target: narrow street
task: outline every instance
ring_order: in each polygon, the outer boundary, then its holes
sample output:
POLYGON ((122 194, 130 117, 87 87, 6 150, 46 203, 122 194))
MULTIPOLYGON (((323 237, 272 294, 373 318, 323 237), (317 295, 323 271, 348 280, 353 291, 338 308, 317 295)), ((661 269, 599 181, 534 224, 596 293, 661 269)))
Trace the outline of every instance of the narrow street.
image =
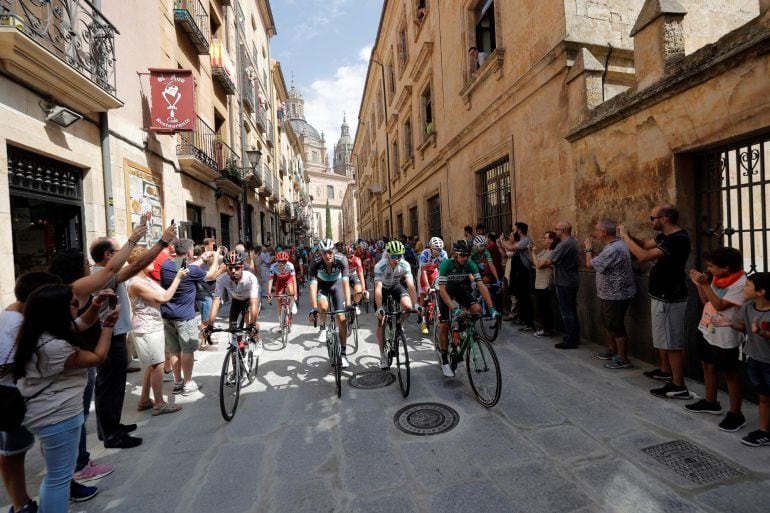
MULTIPOLYGON (((745 404, 748 426, 736 434, 717 430, 718 416, 688 414, 682 407, 684 401, 662 401, 646 391, 656 384, 641 375, 643 368, 616 372, 605 370, 592 354, 599 346, 587 345, 576 351, 559 352, 552 347, 554 339, 540 339, 505 328, 495 345, 503 372, 503 391, 499 404, 488 411, 476 402, 462 365, 455 379, 445 380, 437 367, 429 340, 419 336, 419 325, 409 322, 407 332, 411 343, 412 389, 408 399, 402 398, 397 382, 380 389, 359 389, 348 385, 349 376, 377 366, 372 314, 364 315, 361 346, 350 355, 351 366, 344 374, 342 399, 337 399, 325 349, 304 316, 308 309, 305 295, 288 347, 277 342, 275 306, 264 307, 262 329, 266 347, 260 360, 258 381, 243 390, 237 416, 228 424, 220 416, 217 391, 222 352, 199 352, 196 373, 204 393, 176 399, 184 408, 181 413, 157 417, 135 412, 139 373, 131 374, 123 422, 136 422, 144 444, 132 450, 105 450, 95 437, 94 416, 89 417, 89 442, 94 460, 118 465, 115 473, 95 483, 101 491, 93 500, 71 506, 73 511, 196 513, 212 511, 239 512, 511 512, 697 512, 765 513, 770 499, 770 468, 765 450, 745 447, 738 439, 757 425, 756 405, 745 404), (676 473, 643 452, 644 448, 675 440, 686 440, 728 464, 726 475, 711 467, 702 467, 701 484, 676 473), (459 423, 450 431, 433 436, 414 436, 400 432, 394 424, 394 414, 405 406, 422 402, 441 403, 459 413, 459 423)), ((33 449, 28 456, 29 489, 35 496, 42 469, 39 450, 33 449)), ((697 475, 693 460, 681 467, 697 475)), ((695 393, 703 393, 699 384, 687 383, 695 393)))

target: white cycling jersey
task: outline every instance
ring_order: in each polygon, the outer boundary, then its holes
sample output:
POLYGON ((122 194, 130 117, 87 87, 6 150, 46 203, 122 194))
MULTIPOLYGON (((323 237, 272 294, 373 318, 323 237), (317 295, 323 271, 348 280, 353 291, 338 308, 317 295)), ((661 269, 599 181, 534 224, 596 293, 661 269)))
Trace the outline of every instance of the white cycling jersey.
POLYGON ((221 298, 224 290, 227 290, 230 296, 234 299, 238 300, 259 299, 259 283, 257 277, 249 271, 244 270, 239 282, 235 283, 227 273, 220 276, 216 281, 214 296, 221 298))
POLYGON ((376 262, 374 269, 374 282, 381 282, 384 288, 391 288, 399 284, 401 279, 405 278, 407 282, 413 282, 410 264, 403 259, 398 262, 398 265, 394 268, 390 266, 389 257, 376 262))

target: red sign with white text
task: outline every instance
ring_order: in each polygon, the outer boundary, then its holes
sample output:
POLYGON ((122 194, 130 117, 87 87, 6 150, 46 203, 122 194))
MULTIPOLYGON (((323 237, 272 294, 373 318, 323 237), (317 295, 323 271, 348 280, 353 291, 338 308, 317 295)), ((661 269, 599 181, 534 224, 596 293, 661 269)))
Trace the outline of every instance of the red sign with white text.
POLYGON ((194 79, 191 70, 167 69, 150 68, 151 98, 152 102, 151 109, 152 123, 150 130, 157 132, 169 132, 194 131, 195 125, 194 79))

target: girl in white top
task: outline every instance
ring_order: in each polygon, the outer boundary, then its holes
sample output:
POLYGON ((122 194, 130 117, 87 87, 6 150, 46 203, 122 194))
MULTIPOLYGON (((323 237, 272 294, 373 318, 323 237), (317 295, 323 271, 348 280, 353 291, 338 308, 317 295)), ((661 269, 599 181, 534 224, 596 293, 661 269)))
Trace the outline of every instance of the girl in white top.
POLYGON ((87 369, 101 364, 105 359, 111 343, 114 324, 119 314, 119 307, 109 311, 102 324, 102 331, 94 351, 80 349, 74 330, 79 304, 70 285, 57 284, 40 287, 30 295, 25 305, 24 318, 17 339, 17 351, 14 363, 14 373, 20 393, 27 399, 24 426, 40 438, 47 471, 40 487, 40 510, 49 513, 64 513, 68 511, 70 484, 76 463, 80 433, 83 422, 83 394, 87 379, 87 369))
MULTIPOLYGON (((168 289, 163 289, 150 275, 155 267, 152 261, 143 271, 129 280, 127 286, 133 313, 132 320, 133 327, 132 336, 139 358, 145 368, 140 398, 137 408, 138 412, 151 409, 153 416, 179 411, 182 407, 166 402, 163 395, 163 382, 162 365, 165 359, 165 347, 164 326, 160 310, 160 304, 170 301, 174 295, 181 280, 187 276, 187 268, 180 268, 168 289), (148 396, 152 388, 154 403, 148 396)), ((134 248, 128 258, 129 265, 141 257, 147 250, 143 248, 134 248)))

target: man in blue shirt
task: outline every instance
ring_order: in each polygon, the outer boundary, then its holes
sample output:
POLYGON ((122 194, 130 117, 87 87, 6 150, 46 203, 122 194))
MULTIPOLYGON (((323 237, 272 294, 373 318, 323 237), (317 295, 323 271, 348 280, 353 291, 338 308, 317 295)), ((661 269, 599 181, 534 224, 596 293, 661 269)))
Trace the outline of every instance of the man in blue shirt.
MULTIPOLYGON (((196 265, 189 265, 188 275, 179 285, 175 294, 169 302, 161 305, 161 314, 164 320, 164 327, 166 350, 170 355, 171 363, 175 381, 173 394, 189 395, 199 390, 198 384, 192 380, 194 361, 194 353, 199 347, 199 328, 195 311, 195 301, 197 289, 197 283, 213 279, 219 267, 221 256, 217 253, 213 258, 213 263, 207 272, 196 265)), ((181 257, 183 266, 187 265, 187 261, 194 261, 194 242, 190 239, 180 239, 175 246, 177 257, 181 257)), ((173 258, 164 262, 161 267, 161 284, 165 289, 170 286, 179 270, 173 258)))

